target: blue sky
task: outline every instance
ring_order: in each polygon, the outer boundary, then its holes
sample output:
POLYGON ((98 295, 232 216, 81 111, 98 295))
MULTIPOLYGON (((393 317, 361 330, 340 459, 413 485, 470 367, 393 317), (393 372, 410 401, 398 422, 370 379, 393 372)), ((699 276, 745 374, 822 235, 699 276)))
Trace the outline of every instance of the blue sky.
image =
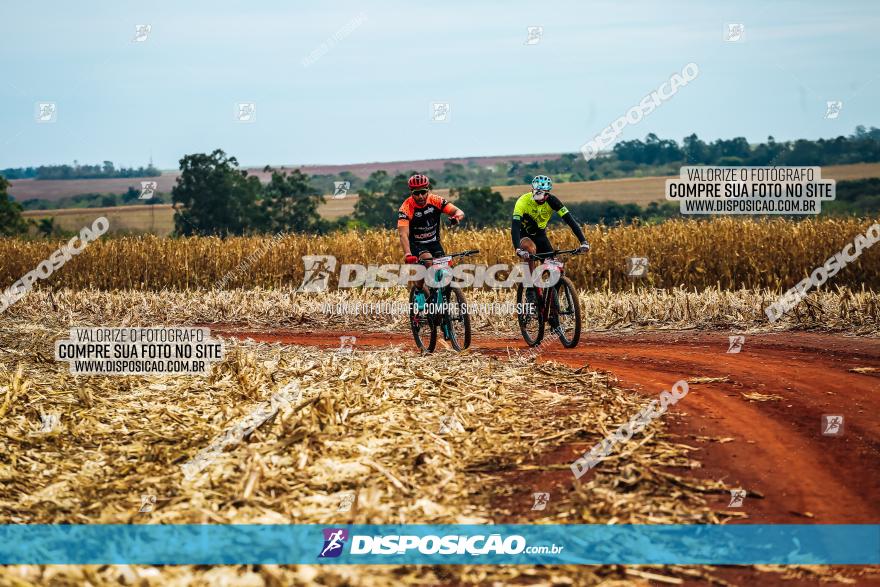
POLYGON ((851 133, 857 124, 880 126, 880 33, 880 3, 874 1, 604 2, 346 2, 214 1, 206 2, 5 2, 0 9, 0 103, 0 167, 111 160, 118 165, 143 165, 151 155, 159 168, 175 168, 182 155, 222 148, 245 165, 345 163, 464 156, 574 151, 690 61, 699 64, 700 76, 638 124, 627 127, 620 139, 643 138, 648 132, 679 140, 692 131, 707 139, 746 136, 750 141, 837 136, 851 133), (37 124, 34 111, 36 102, 57 103, 57 122, 37 124), (256 103, 256 122, 235 122, 235 104, 256 103), (431 122, 431 102, 450 102, 450 122, 431 122), (724 42, 726 23, 743 23, 746 31, 742 42, 724 42), (841 100, 844 106, 837 120, 824 118, 827 100, 841 100), (538 44, 526 45, 527 26, 543 26, 543 37, 538 44), (136 23, 153 27, 145 42, 133 43, 136 23), (333 45, 312 64, 302 64, 324 41, 333 45), (328 39, 352 22, 354 29, 335 43, 328 39))

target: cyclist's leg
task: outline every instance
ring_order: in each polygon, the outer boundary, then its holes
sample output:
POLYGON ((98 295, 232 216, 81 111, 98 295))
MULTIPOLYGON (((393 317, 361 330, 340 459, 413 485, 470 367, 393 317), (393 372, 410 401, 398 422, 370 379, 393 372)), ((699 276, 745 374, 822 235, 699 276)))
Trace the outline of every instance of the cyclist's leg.
MULTIPOLYGON (((428 261, 429 260, 437 258, 444 257, 445 253, 439 241, 424 246, 430 247, 421 253, 420 259, 428 261)), ((442 323, 442 332, 445 340, 449 340, 450 336, 449 326, 444 320, 442 323)), ((438 312, 443 315, 449 311, 444 308, 444 303, 438 306, 434 306, 434 312, 438 312)), ((432 299, 428 300, 432 304, 436 304, 438 300, 432 299)), ((427 295, 431 295, 429 291, 427 295)))
MULTIPOLYGON (((539 230, 528 237, 531 244, 535 250, 534 252, 538 254, 543 254, 552 252, 555 250, 549 240, 544 230, 539 230)), ((530 269, 533 276, 540 263, 539 261, 532 261, 530 264, 530 269)), ((542 289, 540 287, 531 290, 533 291, 537 290, 539 296, 542 289)), ((535 294, 529 294, 529 298, 535 294)))
MULTIPOLYGON (((414 253, 418 256, 420 262, 429 266, 430 268, 430 264, 425 262, 429 261, 435 257, 435 251, 433 247, 427 247, 425 244, 420 246, 417 253, 414 249, 414 253)), ((427 297, 430 289, 425 284, 425 280, 421 279, 417 284, 424 292, 427 297)))
POLYGON ((542 230, 531 237, 536 247, 538 254, 552 253, 555 250, 546 233, 546 231, 542 230))
MULTIPOLYGON (((532 238, 527 236, 520 239, 520 248, 526 251, 531 255, 537 254, 537 248, 535 243, 532 238)), ((537 265, 537 261, 530 258, 528 262, 529 267, 530 271, 534 271, 534 270, 537 265)))
MULTIPOLYGON (((423 243, 418 243, 410 239, 410 249, 413 255, 419 259, 419 263, 423 263, 426 259, 430 259, 429 247, 423 243)), ((415 281, 414 285, 427 293, 425 289, 424 278, 419 280, 415 281)))
MULTIPOLYGON (((429 243, 417 243, 410 241, 412 254, 419 258, 419 262, 424 263, 434 258, 444 256, 445 254, 442 247, 439 242, 429 243)), ((425 305, 423 300, 427 300, 430 294, 429 287, 425 284, 425 279, 416 281, 415 286, 420 288, 423 297, 421 301, 417 298, 421 309, 424 309, 425 305)))
MULTIPOLYGON (((521 238, 520 247, 532 254, 544 254, 555 250, 549 240, 544 230, 540 230, 534 234, 521 238)), ((530 259, 529 264, 530 270, 534 271, 540 261, 530 259)))
MULTIPOLYGON (((539 254, 552 253, 555 249, 547 236, 546 231, 542 230, 539 233, 533 236, 536 247, 539 254)), ((551 313, 549 317, 549 322, 551 329, 556 330, 559 326, 558 321, 558 317, 551 313)), ((548 297, 547 299, 552 299, 554 298, 548 297)), ((554 295, 555 294, 550 294, 550 296, 554 295)))
MULTIPOLYGON (((430 260, 445 256, 445 252, 439 242, 436 242, 428 244, 422 245, 419 255, 420 262, 425 263, 430 269, 430 260)), ((424 290, 426 296, 430 296, 430 288, 423 281, 421 281, 423 292, 424 290)))

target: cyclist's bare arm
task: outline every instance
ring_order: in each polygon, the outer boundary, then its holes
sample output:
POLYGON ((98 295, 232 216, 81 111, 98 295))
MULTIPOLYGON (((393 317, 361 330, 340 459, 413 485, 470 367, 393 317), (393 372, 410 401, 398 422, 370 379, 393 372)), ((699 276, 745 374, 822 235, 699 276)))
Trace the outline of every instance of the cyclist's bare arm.
POLYGON ((411 255, 411 252, 409 240, 409 228, 408 224, 403 224, 405 225, 398 224, 398 228, 399 236, 402 248, 405 256, 411 255))
POLYGON ((460 209, 448 202, 444 210, 444 211, 449 217, 453 218, 458 221, 461 221, 465 216, 464 212, 460 209))

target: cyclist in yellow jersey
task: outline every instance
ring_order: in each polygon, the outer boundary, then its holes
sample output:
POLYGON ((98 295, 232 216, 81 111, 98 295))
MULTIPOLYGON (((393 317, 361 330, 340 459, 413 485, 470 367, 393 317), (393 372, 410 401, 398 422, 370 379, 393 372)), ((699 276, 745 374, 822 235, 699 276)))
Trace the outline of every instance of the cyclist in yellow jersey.
POLYGON ((513 244, 518 256, 528 261, 533 271, 538 262, 530 256, 539 253, 547 253, 555 250, 548 238, 545 229, 553 214, 557 213, 566 223, 580 242, 580 252, 587 252, 590 248, 580 227, 572 215, 558 198, 551 194, 552 182, 548 176, 538 174, 531 183, 533 190, 519 197, 514 208, 511 233, 513 244))

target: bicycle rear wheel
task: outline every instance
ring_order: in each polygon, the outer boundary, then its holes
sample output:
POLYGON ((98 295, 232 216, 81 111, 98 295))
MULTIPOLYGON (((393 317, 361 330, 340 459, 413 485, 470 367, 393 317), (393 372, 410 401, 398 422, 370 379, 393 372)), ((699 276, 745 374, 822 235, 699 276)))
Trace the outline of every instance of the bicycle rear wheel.
POLYGON ((410 318, 410 324, 414 340, 420 350, 428 352, 433 352, 436 346, 437 336, 437 326, 426 311, 418 311, 415 296, 421 288, 414 287, 410 289, 410 294, 409 298, 410 302, 409 312, 410 318))
POLYGON ((564 348, 573 348, 578 344, 581 332, 581 310, 577 293, 572 283, 568 278, 563 276, 553 290, 550 320, 550 324, 555 330, 564 348))
POLYGON ((459 288, 449 287, 448 291, 446 311, 444 314, 444 323, 448 326, 449 339, 455 349, 461 351, 468 348, 471 342, 471 329, 470 318, 463 294, 459 288))
POLYGON ((520 328, 523 337, 528 346, 533 347, 540 343, 544 334, 544 322, 541 316, 540 305, 537 294, 537 290, 533 287, 524 288, 521 282, 517 287, 517 318, 520 328))

